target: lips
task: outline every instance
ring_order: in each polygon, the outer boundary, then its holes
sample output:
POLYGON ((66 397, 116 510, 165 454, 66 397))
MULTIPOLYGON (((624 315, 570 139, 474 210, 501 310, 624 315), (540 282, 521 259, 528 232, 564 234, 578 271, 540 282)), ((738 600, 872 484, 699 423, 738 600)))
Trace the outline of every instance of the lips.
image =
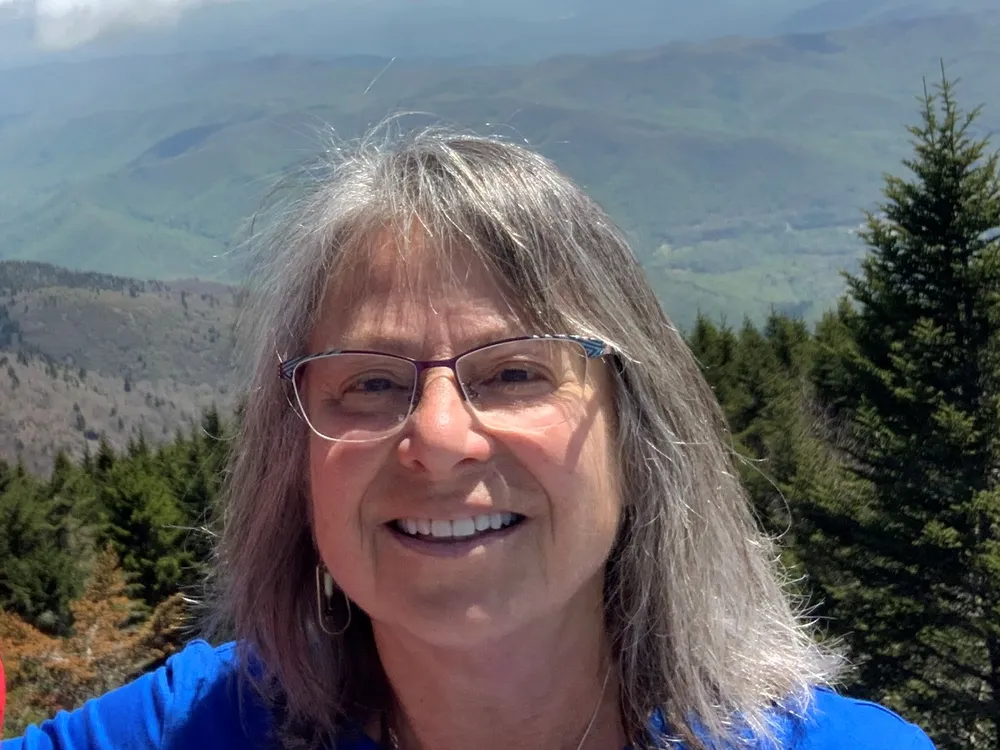
POLYGON ((482 514, 456 519, 440 519, 409 517, 395 520, 390 524, 395 530, 410 537, 432 541, 466 540, 477 535, 483 535, 508 528, 519 523, 525 518, 521 514, 507 512, 482 514))

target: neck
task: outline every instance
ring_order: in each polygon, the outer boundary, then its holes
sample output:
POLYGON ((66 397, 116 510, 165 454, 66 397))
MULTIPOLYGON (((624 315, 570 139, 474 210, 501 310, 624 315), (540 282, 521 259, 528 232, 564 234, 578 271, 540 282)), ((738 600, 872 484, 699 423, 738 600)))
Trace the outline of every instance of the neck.
POLYGON ((397 708, 390 721, 402 749, 467 750, 472 747, 482 750, 516 747, 543 750, 621 750, 626 741, 621 722, 618 700, 618 681, 609 654, 602 613, 590 618, 565 617, 556 622, 539 623, 474 649, 450 649, 433 646, 389 627, 373 626, 380 658, 396 697, 397 708))

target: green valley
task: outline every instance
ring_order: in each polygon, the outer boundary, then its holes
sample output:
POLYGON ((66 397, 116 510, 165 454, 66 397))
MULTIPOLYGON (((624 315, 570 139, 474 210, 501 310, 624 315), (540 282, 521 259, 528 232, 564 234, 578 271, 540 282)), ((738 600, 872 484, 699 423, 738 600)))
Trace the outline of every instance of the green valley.
POLYGON ((140 278, 199 277, 229 282, 239 279, 246 221, 280 178, 295 186, 310 179, 307 164, 395 112, 403 113, 391 127, 404 128, 441 122, 530 142, 551 157, 600 200, 629 232, 670 313, 686 328, 700 309, 713 317, 762 319, 772 308, 816 318, 842 290, 841 269, 853 269, 863 248, 854 233, 878 191, 883 171, 894 168, 908 149, 904 124, 913 118, 924 75, 936 79, 943 58, 964 100, 988 103, 980 127, 1000 127, 1000 103, 994 102, 1000 68, 1000 13, 984 13, 893 22, 841 31, 760 39, 732 38, 596 56, 562 56, 526 65, 460 65, 446 61, 358 58, 333 60, 287 54, 247 59, 194 53, 58 63, 0 71, 0 258, 28 259, 140 278))

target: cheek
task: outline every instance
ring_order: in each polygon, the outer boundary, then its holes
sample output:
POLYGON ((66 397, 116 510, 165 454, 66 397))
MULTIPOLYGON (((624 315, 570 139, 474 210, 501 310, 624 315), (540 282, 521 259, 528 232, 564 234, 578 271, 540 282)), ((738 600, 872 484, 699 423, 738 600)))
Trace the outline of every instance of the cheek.
POLYGON ((600 417, 584 434, 555 430, 542 435, 516 437, 506 441, 509 449, 540 485, 547 496, 555 532, 567 525, 587 525, 595 533, 603 535, 611 528, 613 532, 617 525, 622 505, 617 470, 614 464, 611 431, 606 421, 600 417))
POLYGON ((372 445, 358 446, 343 443, 337 444, 313 436, 309 446, 309 479, 311 511, 316 542, 331 572, 337 577, 335 560, 357 555, 362 538, 362 515, 365 509, 363 499, 384 462, 381 451, 372 445))
POLYGON ((616 533, 622 509, 622 501, 617 467, 614 458, 613 444, 609 437, 606 426, 602 424, 601 429, 595 429, 582 452, 575 472, 578 495, 569 497, 568 502, 577 503, 582 499, 589 500, 588 522, 593 524, 592 529, 597 536, 610 542, 616 533))

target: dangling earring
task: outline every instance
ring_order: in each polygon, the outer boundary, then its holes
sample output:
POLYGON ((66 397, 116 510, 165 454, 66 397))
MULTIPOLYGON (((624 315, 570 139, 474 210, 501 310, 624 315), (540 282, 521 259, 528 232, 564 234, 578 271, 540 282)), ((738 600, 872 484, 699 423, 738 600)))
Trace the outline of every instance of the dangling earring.
POLYGON ((317 613, 319 626, 327 634, 331 636, 343 636, 351 624, 352 612, 350 601, 345 593, 341 590, 347 612, 346 624, 340 629, 334 629, 329 625, 336 620, 336 611, 333 605, 334 599, 334 582, 331 573, 320 563, 316 568, 317 613))

